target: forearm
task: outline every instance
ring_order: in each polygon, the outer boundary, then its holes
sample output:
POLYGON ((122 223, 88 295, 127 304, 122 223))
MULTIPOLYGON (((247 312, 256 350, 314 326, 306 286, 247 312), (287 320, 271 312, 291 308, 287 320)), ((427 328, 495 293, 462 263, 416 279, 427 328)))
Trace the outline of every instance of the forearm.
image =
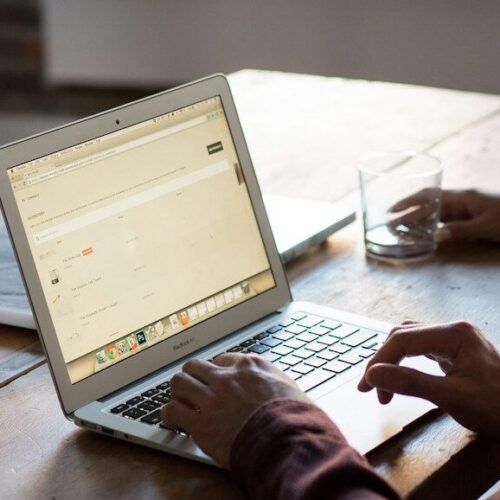
POLYGON ((240 482, 251 499, 316 500, 337 498, 342 500, 353 499, 399 498, 397 494, 374 472, 364 458, 349 446, 340 432, 327 415, 312 404, 288 400, 270 402, 258 410, 239 433, 232 450, 231 463, 233 475, 240 482))

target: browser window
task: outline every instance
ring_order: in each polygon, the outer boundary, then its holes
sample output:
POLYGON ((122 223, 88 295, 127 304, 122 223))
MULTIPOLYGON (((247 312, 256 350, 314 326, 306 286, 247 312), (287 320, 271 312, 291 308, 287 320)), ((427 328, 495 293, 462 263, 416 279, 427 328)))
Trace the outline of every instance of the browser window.
POLYGON ((83 379, 188 328, 275 286, 273 277, 220 98, 216 97, 10 169, 8 173, 51 316, 72 383, 83 379))

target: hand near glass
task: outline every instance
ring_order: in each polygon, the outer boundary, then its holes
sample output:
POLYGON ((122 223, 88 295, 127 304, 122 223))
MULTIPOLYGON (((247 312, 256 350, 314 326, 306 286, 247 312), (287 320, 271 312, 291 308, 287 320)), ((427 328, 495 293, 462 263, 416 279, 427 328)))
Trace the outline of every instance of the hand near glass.
POLYGON ((483 434, 500 437, 500 356, 493 345, 487 341, 478 328, 464 321, 438 325, 427 325, 411 321, 405 321, 390 332, 389 338, 370 361, 358 387, 363 393, 376 388, 381 404, 388 404, 395 393, 415 396, 429 400, 448 413, 465 427, 483 434), (441 376, 429 375, 410 368, 398 365, 405 357, 425 355, 439 363, 445 375, 441 376))
MULTIPOLYGON (((456 191, 444 190, 441 194, 441 222, 434 234, 435 241, 439 243, 449 242, 483 240, 500 242, 500 196, 485 193, 475 190, 456 191)), ((433 195, 425 189, 396 203, 392 208, 392 212, 403 212, 404 215, 397 220, 405 222, 418 222, 425 219, 432 211, 433 205, 429 198, 433 195)))

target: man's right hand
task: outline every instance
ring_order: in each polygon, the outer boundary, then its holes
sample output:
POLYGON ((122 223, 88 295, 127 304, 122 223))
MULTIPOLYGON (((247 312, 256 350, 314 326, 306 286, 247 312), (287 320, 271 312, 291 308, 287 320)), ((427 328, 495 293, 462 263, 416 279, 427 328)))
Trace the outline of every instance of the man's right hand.
POLYGON ((395 393, 420 397, 431 401, 449 414, 465 427, 483 434, 500 437, 500 356, 493 345, 486 339, 478 328, 464 321, 430 326, 408 320, 392 330, 388 339, 370 361, 358 387, 363 393, 376 388, 380 402, 384 404, 389 403, 395 393), (399 366, 404 357, 427 355, 438 362, 445 373, 443 377, 423 373, 411 368, 399 366))

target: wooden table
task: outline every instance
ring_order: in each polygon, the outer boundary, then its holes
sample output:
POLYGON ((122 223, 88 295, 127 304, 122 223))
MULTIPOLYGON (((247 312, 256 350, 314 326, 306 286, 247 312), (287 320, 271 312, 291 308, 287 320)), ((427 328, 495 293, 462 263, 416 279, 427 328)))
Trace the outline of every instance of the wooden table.
MULTIPOLYGON (((433 152, 445 161, 445 188, 474 187, 500 189, 500 97, 412 86, 247 70, 229 77, 262 188, 267 192, 357 204, 355 158, 377 149, 411 149, 433 152)), ((62 417, 46 364, 40 365, 35 333, 2 326, 0 330, 0 497, 5 498, 147 498, 218 499, 242 498, 225 472, 78 429, 62 417)), ((491 245, 461 246, 439 251, 433 259, 418 264, 393 266, 365 259, 359 220, 330 238, 326 245, 293 262, 287 269, 295 299, 312 301, 393 322, 409 317, 431 322, 464 318, 479 325, 496 344, 500 346, 500 247, 491 245)), ((474 436, 445 415, 436 412, 368 455, 371 463, 401 494, 416 498, 474 498, 500 478, 500 444, 474 436)))

